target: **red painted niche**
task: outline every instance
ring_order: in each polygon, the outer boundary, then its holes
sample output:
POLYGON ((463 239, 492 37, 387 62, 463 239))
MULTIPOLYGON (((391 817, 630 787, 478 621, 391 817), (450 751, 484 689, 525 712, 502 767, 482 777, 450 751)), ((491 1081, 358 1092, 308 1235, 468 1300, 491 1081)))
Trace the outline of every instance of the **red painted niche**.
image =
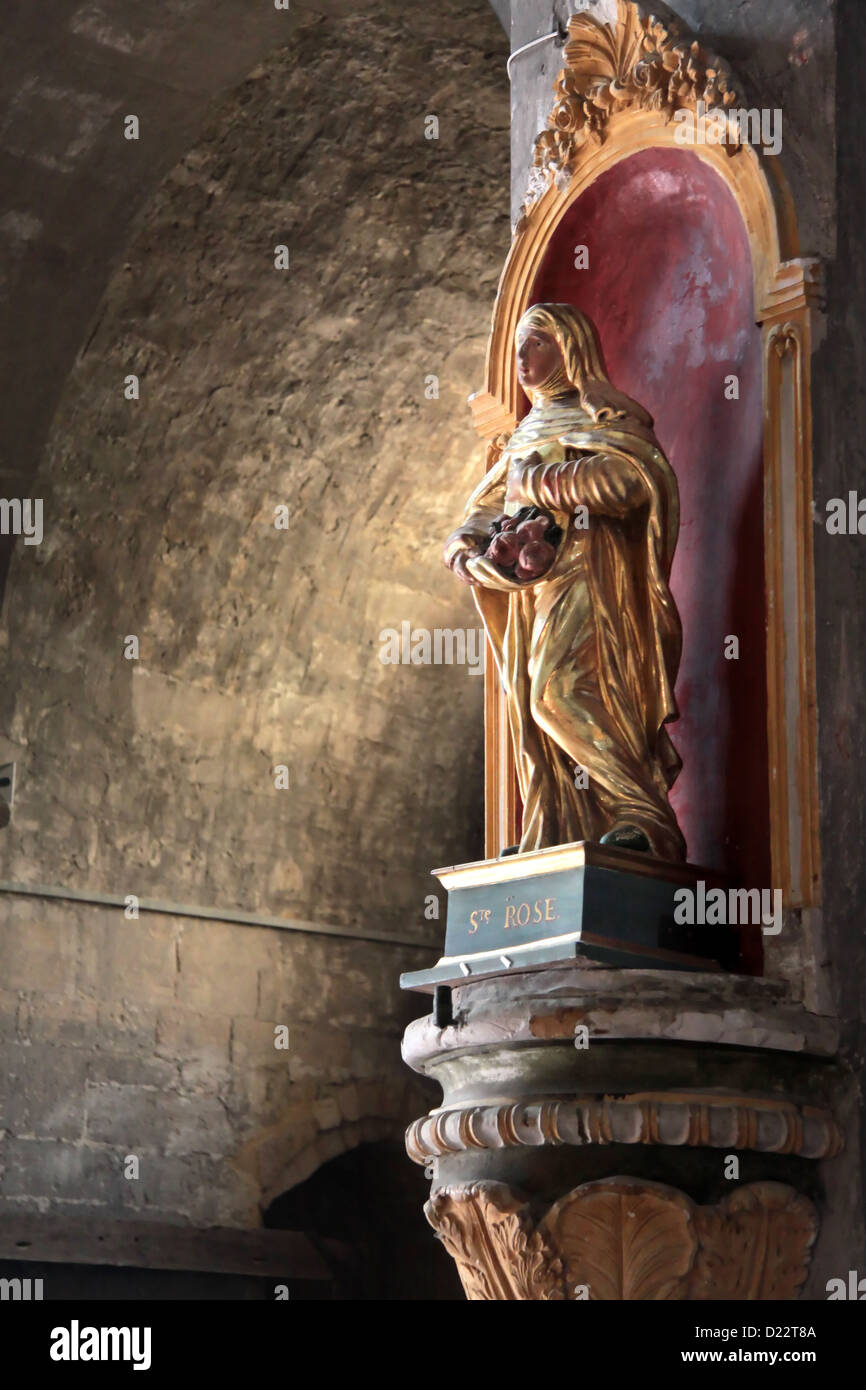
MULTIPOLYGON (((669 728, 685 764, 671 796, 687 842, 689 861, 726 871, 740 885, 770 888, 762 466, 762 373, 760 331, 754 322, 752 265, 747 233, 735 199, 719 175, 689 150, 648 150, 625 159, 597 179, 572 205, 554 232, 533 287, 530 302, 568 301, 588 313, 599 327, 610 379, 653 413, 658 438, 678 477, 682 525, 671 580, 684 628, 683 656, 676 691, 681 718, 669 728), (725 658, 726 640, 739 638, 739 659, 725 658), (737 398, 728 381, 737 377, 737 398)), ((758 969, 760 942, 750 932, 747 968, 758 969)))

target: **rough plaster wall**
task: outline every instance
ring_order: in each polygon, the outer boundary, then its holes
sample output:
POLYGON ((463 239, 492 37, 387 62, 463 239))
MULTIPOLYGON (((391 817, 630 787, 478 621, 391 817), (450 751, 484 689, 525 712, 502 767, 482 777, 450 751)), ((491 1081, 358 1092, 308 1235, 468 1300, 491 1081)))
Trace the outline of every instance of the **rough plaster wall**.
POLYGON ((477 853, 480 835, 481 680, 460 666, 383 666, 377 658, 383 626, 476 627, 470 599, 441 568, 438 552, 481 462, 464 399, 481 384, 490 306, 508 235, 505 42, 491 9, 450 2, 433 12, 303 25, 294 42, 250 75, 145 209, 80 354, 56 418, 36 494, 45 498, 45 542, 16 549, 8 592, 2 754, 20 764, 15 814, 0 846, 0 878, 398 931, 430 940, 429 951, 179 918, 3 895, 5 1080, 2 1199, 13 1205, 80 1203, 198 1223, 248 1224, 265 1201, 353 1142, 398 1134, 405 1120, 427 1108, 399 1060, 401 1025, 426 1005, 399 996, 396 976, 433 956, 442 927, 423 918, 430 866, 477 853), (142 1155, 142 1182, 125 1183, 119 1169, 125 1153, 142 1155), (123 400, 126 374, 141 376, 141 401, 123 400), (289 1053, 274 1050, 274 1024, 290 1026, 289 1053), (274 270, 275 243, 290 246, 291 270, 274 270), (123 659, 123 637, 140 636, 140 662, 123 659), (289 504, 289 531, 273 528, 274 506, 289 504), (272 767, 289 766, 290 790, 275 790, 272 767), (440 140, 424 140, 425 115, 439 115, 440 140), (439 399, 425 400, 425 376, 439 376, 439 399))
POLYGON ((245 83, 213 129, 172 173, 142 219, 68 385, 39 484, 46 510, 45 542, 16 551, 8 607, 11 676, 4 698, 5 749, 21 760, 16 816, 0 847, 0 877, 302 917, 399 929, 422 922, 429 867, 475 849, 480 821, 481 680, 465 666, 383 666, 379 633, 385 627, 478 628, 471 603, 440 564, 441 545, 481 464, 465 396, 480 383, 490 306, 508 229, 502 194, 506 122, 499 36, 491 12, 456 17, 449 45, 396 23, 345 22, 338 47, 318 22, 245 83), (440 114, 440 140, 423 138, 426 112, 440 114), (126 374, 140 376, 141 401, 123 399, 126 374), (431 77, 422 102, 409 82, 425 66, 431 77), (126 634, 140 637, 140 661, 123 659, 126 634), (274 269, 276 243, 289 245, 291 270, 274 269), (275 791, 273 767, 288 766, 290 789, 275 791), (424 399, 427 374, 439 377, 439 399, 424 399), (273 526, 280 503, 291 511, 288 531, 273 526))
MULTIPOLYGON (((382 0, 293 0, 290 11, 242 0, 167 0, 135 6, 124 0, 48 0, 36 7, 25 0, 7 0, 3 9, 3 64, 0 73, 0 186, 4 191, 0 222, 0 312, 17 330, 0 338, 0 468, 6 496, 27 496, 60 395, 81 340, 83 326, 93 314, 129 232, 130 222, 148 195, 188 148, 217 101, 236 86, 264 55, 289 41, 296 25, 312 10, 327 14, 336 27, 341 14, 390 3, 382 0), (143 137, 133 145, 122 138, 122 116, 130 112, 139 115, 143 137)), ((0 578, 5 580, 10 538, 0 536, 0 578)))

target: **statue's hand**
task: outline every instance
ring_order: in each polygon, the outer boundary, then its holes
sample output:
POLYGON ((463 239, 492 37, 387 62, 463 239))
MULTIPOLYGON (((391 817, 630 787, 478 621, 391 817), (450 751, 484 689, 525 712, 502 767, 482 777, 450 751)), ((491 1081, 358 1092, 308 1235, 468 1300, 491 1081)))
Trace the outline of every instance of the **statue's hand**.
POLYGON ((536 450, 523 458, 515 459, 511 464, 508 472, 505 499, 506 505, 513 504, 521 505, 528 501, 524 493, 524 473, 526 468, 542 462, 541 458, 536 450))
POLYGON ((459 529, 450 535, 443 552, 443 562, 463 583, 470 584, 476 583, 466 570, 466 564, 469 559, 483 552, 486 543, 485 538, 459 529))
POLYGON ((451 568, 454 574, 464 583, 468 585, 474 585, 476 582, 467 571, 466 566, 467 562, 473 555, 479 553, 474 551, 464 551, 457 554, 452 561, 451 568))

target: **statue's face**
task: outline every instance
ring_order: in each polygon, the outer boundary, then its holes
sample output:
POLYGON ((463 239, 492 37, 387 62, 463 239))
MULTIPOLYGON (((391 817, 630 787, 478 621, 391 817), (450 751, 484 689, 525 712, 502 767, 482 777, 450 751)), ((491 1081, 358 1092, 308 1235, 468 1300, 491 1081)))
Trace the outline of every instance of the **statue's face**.
POLYGON ((531 388, 541 385, 555 370, 562 362, 562 356, 559 346, 551 335, 539 329, 530 327, 520 331, 517 336, 516 349, 519 380, 523 386, 531 388))

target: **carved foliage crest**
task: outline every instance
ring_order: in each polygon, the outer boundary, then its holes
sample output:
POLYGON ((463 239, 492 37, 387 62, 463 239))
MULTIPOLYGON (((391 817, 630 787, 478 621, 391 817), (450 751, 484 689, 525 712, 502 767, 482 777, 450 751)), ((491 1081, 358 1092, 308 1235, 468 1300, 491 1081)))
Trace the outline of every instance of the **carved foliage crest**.
MULTIPOLYGON (((696 109, 700 100, 708 109, 730 107, 736 99, 727 65, 673 25, 650 15, 644 16, 632 0, 617 0, 617 20, 614 28, 584 11, 569 19, 569 39, 564 48, 565 65, 554 85, 556 100, 545 130, 536 140, 527 207, 535 201, 553 177, 559 182, 569 175, 580 149, 588 142, 602 143, 611 114, 636 106, 660 112, 669 121, 679 109, 696 109)), ((735 138, 725 147, 733 154, 740 146, 735 138)))

